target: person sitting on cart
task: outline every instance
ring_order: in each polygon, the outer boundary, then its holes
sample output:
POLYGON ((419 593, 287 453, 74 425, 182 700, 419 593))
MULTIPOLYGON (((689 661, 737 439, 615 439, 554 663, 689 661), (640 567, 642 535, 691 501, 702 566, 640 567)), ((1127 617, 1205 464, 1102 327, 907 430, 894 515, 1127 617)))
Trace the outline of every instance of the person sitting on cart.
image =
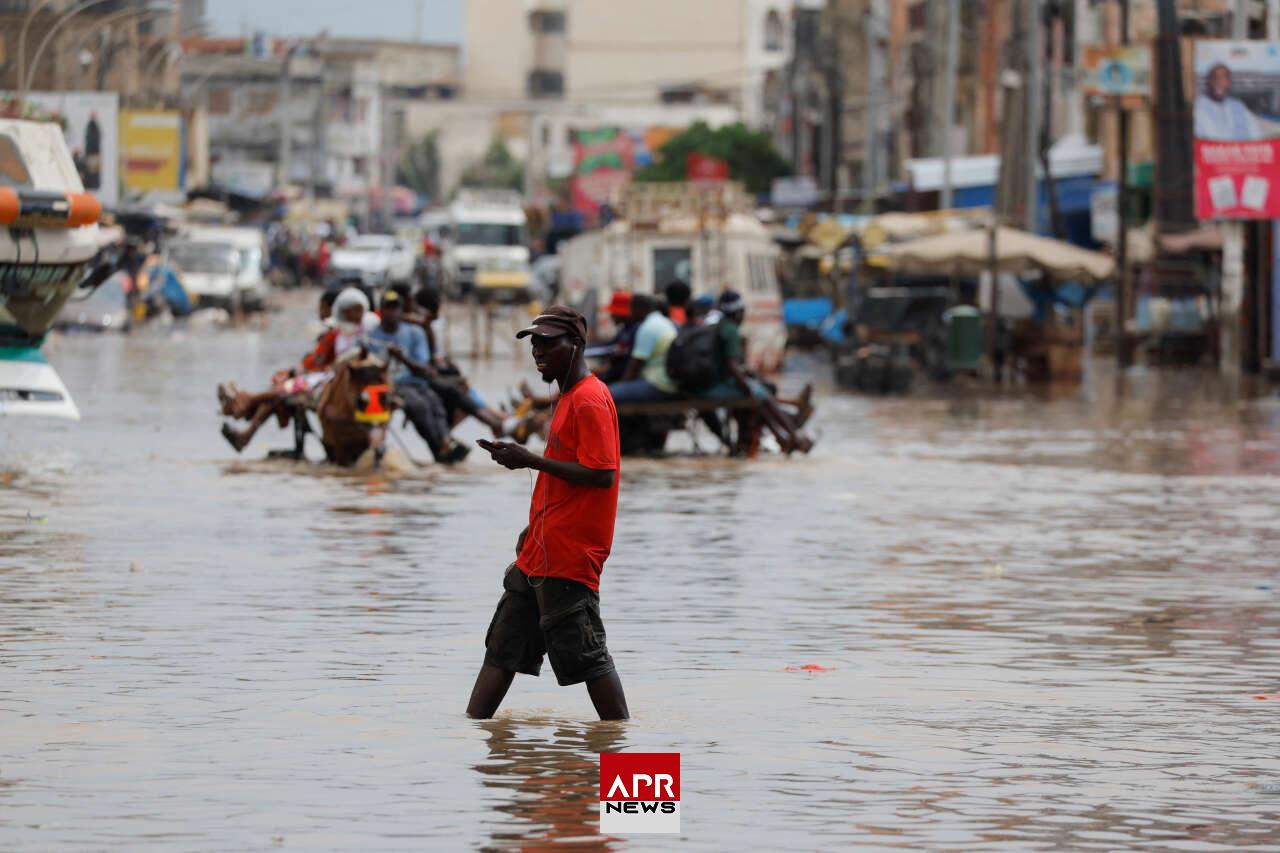
POLYGON ((618 331, 613 338, 603 344, 590 346, 587 351, 588 357, 594 357, 598 354, 605 359, 606 365, 601 369, 596 371, 599 378, 607 384, 621 381, 628 366, 639 324, 633 317, 632 304, 633 294, 628 291, 613 291, 610 303, 606 310, 618 331))
POLYGON ((645 293, 634 293, 630 300, 630 321, 636 328, 635 339, 621 379, 607 385, 616 404, 639 402, 658 402, 673 399, 678 395, 678 388, 666 371, 666 355, 678 332, 676 325, 659 310, 655 298, 645 293))
POLYGON ((752 376, 744 364, 745 350, 740 328, 745 316, 746 305, 740 294, 730 290, 722 294, 719 301, 720 320, 715 324, 718 345, 720 379, 698 396, 705 399, 731 401, 749 397, 758 400, 762 417, 784 452, 790 453, 798 450, 807 454, 812 447, 812 440, 802 433, 790 414, 785 411, 764 383, 752 376))
POLYGON ((381 323, 367 335, 368 350, 389 362, 399 362, 390 375, 395 396, 409 421, 427 444, 436 461, 446 464, 456 463, 466 456, 470 448, 452 438, 444 405, 426 378, 426 372, 431 370, 425 333, 417 326, 403 322, 404 302, 398 291, 387 289, 380 301, 381 323))
POLYGON ((426 337, 428 356, 422 364, 426 369, 423 377, 443 402, 452 424, 467 416, 475 417, 491 429, 495 437, 502 437, 507 430, 502 413, 490 407, 475 389, 471 388, 461 371, 443 350, 443 319, 441 315, 442 299, 438 288, 428 286, 419 289, 414 295, 411 303, 406 300, 405 322, 419 327, 426 337))
POLYGON ((237 452, 242 452, 262 425, 272 416, 276 417, 281 428, 287 427, 294 414, 288 400, 295 398, 318 399, 320 391, 333 375, 333 366, 338 361, 354 355, 365 335, 379 324, 376 315, 368 311, 369 304, 362 291, 349 287, 330 299, 329 294, 322 295, 318 312, 326 328, 319 336, 312 351, 303 357, 300 366, 281 370, 271 377, 271 389, 254 394, 242 390, 233 382, 219 384, 217 392, 222 414, 228 417, 249 420, 249 425, 239 432, 224 422, 221 428, 221 433, 237 452))
POLYGON ((718 322, 720 315, 716 307, 716 298, 709 294, 702 294, 692 299, 686 307, 687 325, 698 326, 713 325, 718 322))
POLYGON ((669 283, 664 291, 668 306, 667 316, 678 327, 682 327, 688 323, 688 304, 692 295, 690 286, 684 281, 677 279, 669 283))

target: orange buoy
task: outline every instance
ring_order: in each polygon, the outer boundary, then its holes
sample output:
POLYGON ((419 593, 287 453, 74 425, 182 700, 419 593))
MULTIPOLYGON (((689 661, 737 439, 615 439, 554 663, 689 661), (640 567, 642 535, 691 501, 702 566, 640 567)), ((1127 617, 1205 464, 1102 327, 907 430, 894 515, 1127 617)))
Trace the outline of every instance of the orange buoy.
POLYGON ((33 228, 76 228, 96 223, 101 216, 102 206, 99 200, 90 193, 64 193, 33 190, 24 191, 0 186, 0 226, 11 226, 33 228))
POLYGON ((67 195, 68 207, 67 223, 69 227, 79 227, 96 223, 101 216, 102 210, 101 202, 90 193, 71 193, 67 195))
POLYGON ((0 225, 9 225, 15 222, 20 212, 21 207, 19 197, 16 191, 8 187, 0 187, 0 225))

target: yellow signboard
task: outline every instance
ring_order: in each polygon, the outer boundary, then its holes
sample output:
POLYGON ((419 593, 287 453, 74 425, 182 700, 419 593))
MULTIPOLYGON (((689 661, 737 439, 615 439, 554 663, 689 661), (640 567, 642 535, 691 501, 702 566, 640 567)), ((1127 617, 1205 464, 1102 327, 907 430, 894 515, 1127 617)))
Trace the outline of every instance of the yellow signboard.
POLYGON ((123 183, 126 191, 175 191, 183 188, 182 116, 180 112, 173 110, 139 109, 121 109, 119 114, 120 146, 123 164, 123 183))

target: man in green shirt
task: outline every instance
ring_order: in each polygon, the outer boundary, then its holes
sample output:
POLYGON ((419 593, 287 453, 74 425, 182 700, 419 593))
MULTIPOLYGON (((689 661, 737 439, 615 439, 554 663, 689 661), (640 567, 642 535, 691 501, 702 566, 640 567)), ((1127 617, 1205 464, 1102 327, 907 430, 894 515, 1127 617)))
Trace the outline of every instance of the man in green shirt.
POLYGON ((784 452, 789 453, 798 450, 807 454, 812 447, 812 440, 802 433, 790 416, 779 404, 764 384, 749 374, 744 363, 744 347, 740 328, 745 316, 745 303, 740 295, 733 291, 726 291, 720 298, 719 308, 721 315, 716 327, 720 358, 721 380, 699 396, 710 399, 727 401, 753 397, 761 402, 761 414, 766 424, 774 434, 784 452))

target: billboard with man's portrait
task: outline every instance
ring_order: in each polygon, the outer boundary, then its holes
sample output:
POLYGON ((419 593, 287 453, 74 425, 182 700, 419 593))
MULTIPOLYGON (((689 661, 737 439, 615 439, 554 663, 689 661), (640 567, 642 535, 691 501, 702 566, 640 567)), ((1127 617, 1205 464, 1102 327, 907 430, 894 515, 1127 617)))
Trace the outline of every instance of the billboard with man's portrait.
POLYGON ((82 91, 61 92, 30 92, 25 100, 62 125, 67 144, 86 191, 92 193, 108 208, 118 203, 118 128, 119 94, 112 92, 82 91))
POLYGON ((1195 45, 1195 73, 1196 89, 1194 113, 1196 184, 1196 215, 1202 219, 1268 219, 1280 217, 1280 42, 1201 40, 1195 45))

